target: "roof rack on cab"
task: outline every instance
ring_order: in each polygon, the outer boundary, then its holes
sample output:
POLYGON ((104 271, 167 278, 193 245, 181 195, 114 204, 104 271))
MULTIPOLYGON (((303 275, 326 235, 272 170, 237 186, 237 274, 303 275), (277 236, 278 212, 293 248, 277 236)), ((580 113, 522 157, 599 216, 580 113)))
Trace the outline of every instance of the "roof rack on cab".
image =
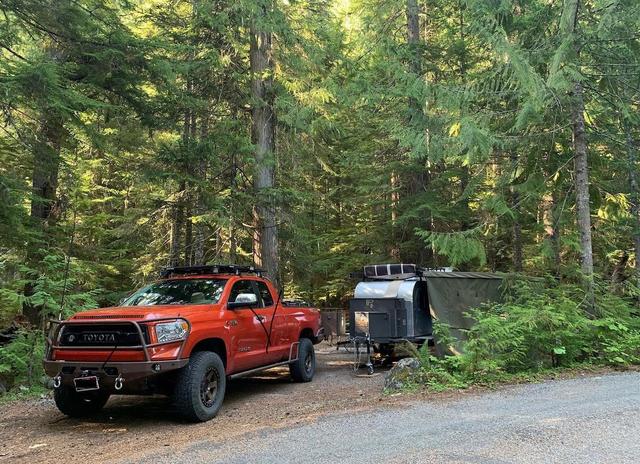
POLYGON ((177 267, 171 267, 163 269, 160 273, 160 278, 167 278, 173 276, 197 275, 208 274, 233 274, 237 275, 246 274, 253 274, 262 277, 264 272, 262 269, 259 269, 252 266, 244 266, 229 264, 216 264, 212 265, 189 266, 177 267))

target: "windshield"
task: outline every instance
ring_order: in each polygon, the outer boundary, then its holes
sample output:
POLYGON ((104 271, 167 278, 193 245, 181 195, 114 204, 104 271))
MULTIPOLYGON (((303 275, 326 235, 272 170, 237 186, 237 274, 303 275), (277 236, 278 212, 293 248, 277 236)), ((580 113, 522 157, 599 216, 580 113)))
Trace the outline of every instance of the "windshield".
POLYGON ((214 304, 219 302, 227 279, 180 279, 178 280, 168 280, 152 284, 139 290, 123 301, 122 306, 176 305, 197 304, 214 304))

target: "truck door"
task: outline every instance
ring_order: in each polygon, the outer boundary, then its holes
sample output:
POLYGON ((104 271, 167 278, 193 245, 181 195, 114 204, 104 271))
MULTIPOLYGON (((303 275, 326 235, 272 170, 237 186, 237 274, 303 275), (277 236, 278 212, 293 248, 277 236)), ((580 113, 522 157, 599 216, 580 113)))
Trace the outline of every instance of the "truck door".
POLYGON ((269 287, 265 282, 259 281, 255 281, 256 288, 261 300, 264 313, 264 322, 267 329, 271 328, 269 355, 270 362, 278 362, 289 355, 289 349, 291 342, 288 332, 286 309, 278 302, 279 306, 276 312, 275 317, 272 324, 271 320, 274 316, 274 311, 275 305, 278 299, 277 296, 272 294, 269 287))
POLYGON ((254 308, 240 308, 232 310, 233 317, 238 323, 231 329, 232 341, 232 346, 234 354, 234 371, 238 372, 254 368, 262 365, 269 364, 270 360, 266 357, 266 347, 267 337, 262 325, 263 323, 268 331, 268 319, 267 312, 261 306, 261 299, 253 280, 240 280, 233 284, 228 302, 234 302, 239 294, 255 294, 259 305, 254 308))

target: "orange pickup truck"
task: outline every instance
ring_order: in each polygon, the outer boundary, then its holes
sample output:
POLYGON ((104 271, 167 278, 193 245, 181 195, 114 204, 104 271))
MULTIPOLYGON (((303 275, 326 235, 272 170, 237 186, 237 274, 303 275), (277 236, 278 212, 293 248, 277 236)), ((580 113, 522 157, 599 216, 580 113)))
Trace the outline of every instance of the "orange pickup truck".
POLYGON ((272 367, 288 365, 293 381, 310 382, 315 374, 315 345, 323 339, 319 310, 303 306, 291 306, 283 303, 271 282, 262 276, 262 272, 254 268, 231 265, 209 265, 165 269, 162 279, 135 292, 118 306, 81 312, 64 321, 51 321, 44 364, 47 374, 53 378, 54 398, 57 406, 64 414, 75 417, 89 415, 100 410, 112 394, 165 394, 170 396, 178 412, 190 421, 205 421, 215 417, 222 404, 228 379, 248 375, 272 367))

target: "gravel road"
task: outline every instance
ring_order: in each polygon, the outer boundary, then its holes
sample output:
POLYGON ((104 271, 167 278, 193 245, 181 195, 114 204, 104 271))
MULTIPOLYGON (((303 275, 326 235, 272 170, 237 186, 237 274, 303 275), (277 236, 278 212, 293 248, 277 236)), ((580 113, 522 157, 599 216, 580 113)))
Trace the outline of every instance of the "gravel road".
POLYGON ((382 394, 384 371, 378 371, 374 376, 356 375, 351 368, 353 355, 323 344, 317 347, 318 370, 313 382, 301 384, 293 383, 286 368, 273 370, 230 382, 222 410, 216 419, 202 424, 187 424, 173 413, 165 397, 113 397, 99 415, 85 419, 68 419, 57 410, 50 395, 37 399, 0 404, 0 464, 33 464, 57 462, 63 459, 65 464, 115 462, 120 462, 124 459, 134 460, 157 453, 157 449, 181 450, 203 440, 224 442, 238 440, 250 433, 279 427, 284 428, 316 421, 319 417, 347 411, 400 407, 412 400, 411 395, 389 396, 382 394))
POLYGON ((258 431, 226 441, 202 441, 182 449, 178 452, 155 453, 142 460, 132 461, 152 464, 163 463, 322 463, 414 463, 418 462, 449 463, 640 463, 640 373, 625 373, 510 387, 496 392, 439 401, 418 402, 406 407, 326 416, 314 422, 277 429, 258 431))

